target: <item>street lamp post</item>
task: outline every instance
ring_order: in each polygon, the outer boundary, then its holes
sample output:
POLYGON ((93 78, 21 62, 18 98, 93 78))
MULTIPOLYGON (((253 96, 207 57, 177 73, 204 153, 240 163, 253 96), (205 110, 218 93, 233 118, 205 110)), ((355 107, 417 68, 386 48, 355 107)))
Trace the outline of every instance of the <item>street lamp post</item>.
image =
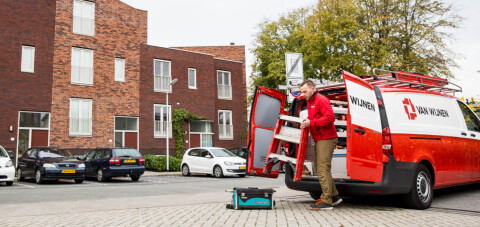
MULTIPOLYGON (((169 171, 169 129, 170 117, 171 107, 167 116, 166 134, 166 170, 169 171)), ((172 89, 169 91, 167 91, 166 95, 166 99, 167 111, 169 106, 168 101, 168 94, 174 90, 172 89)), ((174 79, 170 81, 169 85, 171 86, 176 83, 178 79, 174 79)))

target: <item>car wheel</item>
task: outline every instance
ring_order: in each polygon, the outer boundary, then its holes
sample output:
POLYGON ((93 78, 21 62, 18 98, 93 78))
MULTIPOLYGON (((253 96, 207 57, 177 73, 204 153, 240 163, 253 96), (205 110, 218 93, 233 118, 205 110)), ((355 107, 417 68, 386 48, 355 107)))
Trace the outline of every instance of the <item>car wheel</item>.
POLYGON ((75 179, 75 183, 80 184, 81 182, 82 184, 84 180, 82 179, 75 179))
POLYGON ((313 198, 315 200, 316 200, 320 199, 321 195, 321 192, 314 191, 310 191, 309 193, 312 199, 313 198))
POLYGON ((7 181, 6 184, 8 186, 12 186, 13 185, 13 181, 7 181))
POLYGON ((35 173, 35 181, 37 184, 41 184, 43 181, 41 174, 40 169, 37 169, 35 173))
POLYGON ((215 165, 213 172, 214 172, 214 176, 218 178, 224 177, 223 176, 223 172, 221 167, 217 165, 216 167, 215 165))
POLYGON ((100 169, 102 168, 98 169, 97 174, 97 181, 100 182, 105 182, 107 178, 106 178, 102 169, 100 169))
POLYGON ((135 182, 139 180, 140 178, 140 176, 131 176, 131 180, 135 182))
POLYGON ((404 200, 407 206, 411 208, 418 209, 425 209, 429 208, 433 200, 433 181, 430 172, 423 164, 418 165, 415 173, 411 191, 408 194, 404 196, 404 200))
POLYGON ((22 170, 19 168, 18 167, 17 174, 17 179, 20 181, 24 180, 25 178, 23 175, 22 170))
POLYGON ((184 164, 182 167, 182 172, 183 176, 188 176, 190 175, 189 168, 187 164, 184 164))

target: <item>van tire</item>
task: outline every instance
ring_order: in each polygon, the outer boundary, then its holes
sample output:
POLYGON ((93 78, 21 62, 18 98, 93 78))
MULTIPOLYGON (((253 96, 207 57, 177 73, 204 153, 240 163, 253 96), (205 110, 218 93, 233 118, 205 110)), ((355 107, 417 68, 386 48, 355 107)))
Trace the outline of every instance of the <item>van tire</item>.
POLYGON ((405 203, 409 208, 418 209, 422 210, 430 207, 433 200, 433 182, 430 171, 423 165, 419 164, 416 169, 414 177, 411 191, 403 197, 405 203))
POLYGON ((316 200, 320 199, 322 193, 317 191, 309 191, 309 193, 312 199, 316 200))

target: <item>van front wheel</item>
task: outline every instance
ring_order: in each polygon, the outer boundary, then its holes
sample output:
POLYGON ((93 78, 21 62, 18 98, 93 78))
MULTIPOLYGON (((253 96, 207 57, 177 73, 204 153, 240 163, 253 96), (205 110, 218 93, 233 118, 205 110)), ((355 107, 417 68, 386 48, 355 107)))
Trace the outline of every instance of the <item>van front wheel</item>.
POLYGON ((407 206, 411 208, 418 209, 426 209, 430 207, 433 200, 433 182, 430 171, 423 165, 419 164, 416 169, 411 190, 408 194, 404 196, 404 200, 407 206))

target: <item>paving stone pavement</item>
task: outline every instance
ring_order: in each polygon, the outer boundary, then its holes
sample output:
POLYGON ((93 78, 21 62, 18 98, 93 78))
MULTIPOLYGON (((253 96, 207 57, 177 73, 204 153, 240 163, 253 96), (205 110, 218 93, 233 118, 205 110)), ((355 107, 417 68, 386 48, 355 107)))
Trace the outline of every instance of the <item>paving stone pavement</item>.
POLYGON ((313 211, 308 208, 313 201, 308 195, 299 195, 289 197, 275 198, 276 205, 274 210, 237 210, 225 209, 226 202, 204 202, 200 204, 187 204, 173 205, 169 204, 164 206, 126 208, 121 206, 117 209, 82 211, 77 211, 66 209, 62 212, 48 212, 48 207, 45 207, 45 213, 40 212, 29 215, 23 214, 15 215, 15 212, 3 213, 0 219, 0 226, 114 226, 270 226, 385 226, 479 226, 480 220, 480 213, 436 208, 431 208, 427 210, 414 210, 391 207, 345 203, 331 211, 313 211))

